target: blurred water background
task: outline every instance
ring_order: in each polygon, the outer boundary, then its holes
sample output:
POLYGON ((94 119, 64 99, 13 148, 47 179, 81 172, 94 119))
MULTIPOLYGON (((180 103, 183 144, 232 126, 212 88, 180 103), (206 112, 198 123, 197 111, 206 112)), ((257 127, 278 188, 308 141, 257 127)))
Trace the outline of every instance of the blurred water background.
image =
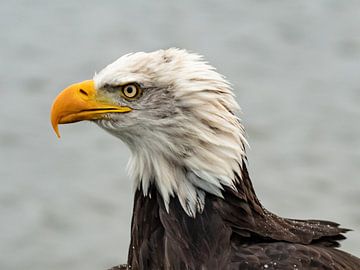
POLYGON ((313 218, 333 220, 355 230, 347 234, 349 239, 343 242, 343 249, 360 256, 360 54, 360 2, 332 0, 272 1, 237 0, 229 1, 47 1, 43 0, 23 1, 2 1, 0 5, 0 236, 0 269, 8 270, 23 269, 40 270, 103 269, 126 261, 132 205, 132 184, 125 169, 130 152, 124 144, 90 123, 61 126, 62 139, 58 140, 50 127, 49 112, 53 100, 59 91, 69 84, 90 78, 95 72, 125 53, 137 51, 147 51, 175 46, 201 53, 233 83, 238 100, 244 112, 242 116, 248 132, 250 170, 255 187, 262 202, 267 208, 283 216, 298 218, 313 218))

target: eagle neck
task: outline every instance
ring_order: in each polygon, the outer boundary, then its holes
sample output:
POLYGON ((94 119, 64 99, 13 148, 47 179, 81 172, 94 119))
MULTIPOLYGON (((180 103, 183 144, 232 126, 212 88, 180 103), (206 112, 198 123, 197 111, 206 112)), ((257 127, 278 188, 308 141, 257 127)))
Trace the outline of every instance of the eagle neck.
POLYGON ((222 269, 220 265, 226 265, 230 259, 231 249, 231 238, 232 230, 228 220, 233 216, 231 209, 235 206, 241 208, 241 218, 244 222, 243 227, 250 227, 246 220, 252 220, 256 217, 264 216, 265 212, 257 198, 247 173, 244 163, 242 181, 237 174, 236 190, 229 187, 223 187, 222 197, 206 192, 204 198, 204 204, 202 212, 193 217, 185 211, 180 200, 176 195, 171 197, 167 207, 160 193, 155 184, 151 184, 145 196, 141 186, 135 191, 131 233, 131 241, 128 258, 128 263, 134 269, 165 269, 168 262, 179 267, 173 269, 187 269, 186 266, 192 266, 188 269, 222 269), (203 253, 208 251, 208 246, 215 247, 217 244, 222 249, 207 255, 203 253), (160 253, 161 257, 155 257, 160 253), (200 258, 208 258, 203 260, 200 258))

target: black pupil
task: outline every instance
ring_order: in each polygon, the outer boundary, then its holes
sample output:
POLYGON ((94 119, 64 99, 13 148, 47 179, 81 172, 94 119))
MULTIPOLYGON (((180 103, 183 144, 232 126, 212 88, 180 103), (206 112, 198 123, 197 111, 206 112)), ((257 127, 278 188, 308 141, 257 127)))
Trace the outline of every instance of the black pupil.
POLYGON ((133 92, 133 87, 130 86, 126 88, 126 90, 128 94, 132 94, 133 92))

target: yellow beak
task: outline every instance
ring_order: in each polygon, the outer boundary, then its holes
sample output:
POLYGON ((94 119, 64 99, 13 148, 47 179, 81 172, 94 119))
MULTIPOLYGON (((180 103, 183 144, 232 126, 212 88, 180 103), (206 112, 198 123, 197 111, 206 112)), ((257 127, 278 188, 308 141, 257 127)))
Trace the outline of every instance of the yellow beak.
POLYGON ((58 124, 71 123, 84 120, 94 120, 103 118, 106 113, 122 113, 131 111, 131 108, 114 105, 104 99, 99 100, 94 84, 94 80, 87 80, 70 86, 63 90, 56 98, 51 109, 51 121, 54 131, 60 139, 60 132, 59 134, 58 124))

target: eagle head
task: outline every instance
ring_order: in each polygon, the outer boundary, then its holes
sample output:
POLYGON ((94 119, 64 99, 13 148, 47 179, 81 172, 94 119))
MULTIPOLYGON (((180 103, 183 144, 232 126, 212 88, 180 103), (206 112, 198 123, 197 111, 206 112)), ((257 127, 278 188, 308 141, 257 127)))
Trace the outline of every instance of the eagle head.
POLYGON ((221 197, 223 186, 234 187, 234 174, 241 175, 242 162, 245 157, 245 140, 242 126, 236 114, 239 109, 230 86, 223 76, 216 72, 214 68, 203 60, 203 56, 178 49, 173 48, 147 53, 141 52, 124 55, 95 75, 93 79, 71 85, 60 93, 52 105, 51 120, 55 132, 59 135, 58 124, 71 123, 84 120, 92 121, 127 144, 133 153, 129 163, 129 170, 138 188, 147 196, 150 185, 155 184, 167 207, 171 198, 177 196, 183 208, 188 215, 193 217, 203 209, 206 193, 210 193, 221 197))

